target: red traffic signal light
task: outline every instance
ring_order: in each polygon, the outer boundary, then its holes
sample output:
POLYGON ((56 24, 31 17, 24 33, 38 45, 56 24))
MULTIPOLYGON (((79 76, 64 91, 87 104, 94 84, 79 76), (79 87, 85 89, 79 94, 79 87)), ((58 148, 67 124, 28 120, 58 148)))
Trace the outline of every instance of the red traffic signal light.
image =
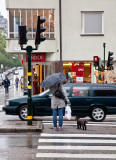
POLYGON ((97 66, 99 66, 99 57, 98 56, 94 56, 93 62, 94 60, 94 64, 95 68, 97 66))

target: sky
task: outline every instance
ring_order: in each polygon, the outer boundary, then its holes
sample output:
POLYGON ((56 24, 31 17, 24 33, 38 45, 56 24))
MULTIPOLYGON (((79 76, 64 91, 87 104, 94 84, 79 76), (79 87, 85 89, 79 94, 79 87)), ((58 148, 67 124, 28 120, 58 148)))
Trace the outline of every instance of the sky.
POLYGON ((3 14, 4 18, 7 18, 7 14, 6 7, 5 0, 0 0, 0 11, 2 16, 3 14))

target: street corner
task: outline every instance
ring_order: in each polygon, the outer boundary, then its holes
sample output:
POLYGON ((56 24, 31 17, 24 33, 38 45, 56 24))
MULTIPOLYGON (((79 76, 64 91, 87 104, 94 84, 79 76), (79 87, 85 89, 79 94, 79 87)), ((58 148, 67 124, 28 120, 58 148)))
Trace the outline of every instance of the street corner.
POLYGON ((34 121, 32 125, 27 125, 27 122, 25 121, 4 121, 6 122, 1 122, 0 125, 0 132, 3 133, 7 133, 11 132, 9 133, 14 132, 42 132, 43 126, 42 121, 34 121))

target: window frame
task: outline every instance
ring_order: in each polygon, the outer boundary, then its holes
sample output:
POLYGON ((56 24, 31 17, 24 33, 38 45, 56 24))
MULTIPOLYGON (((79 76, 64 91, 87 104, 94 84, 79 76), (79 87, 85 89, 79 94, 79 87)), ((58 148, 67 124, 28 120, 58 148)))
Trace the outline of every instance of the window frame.
POLYGON ((71 92, 71 97, 75 98, 74 97, 79 97, 79 98, 90 97, 91 96, 91 90, 89 86, 72 86, 72 92, 71 92), (81 96, 73 96, 73 90, 74 88, 80 88, 80 91, 82 90, 82 91, 85 90, 86 91, 87 90, 88 91, 88 95, 87 96, 82 96, 82 95, 81 96), (83 88, 84 88, 84 89, 83 88), (86 88, 86 89, 85 89, 86 88), (83 89, 83 90, 82 90, 83 89))
POLYGON ((104 36, 104 11, 81 11, 81 36, 104 36), (85 14, 88 13, 102 13, 102 33, 86 33, 84 32, 85 20, 85 14))
MULTIPOLYGON (((33 11, 36 10, 37 10, 37 17, 38 15, 38 10, 42 10, 43 14, 42 17, 44 17, 44 11, 47 10, 48 10, 49 14, 49 18, 48 21, 49 19, 48 27, 49 25, 49 30, 48 32, 44 32, 43 35, 43 36, 46 35, 44 36, 48 35, 49 36, 45 38, 47 39, 55 39, 55 9, 51 8, 47 8, 49 9, 10 9, 9 8, 8 13, 11 11, 9 10, 13 10, 13 16, 14 22, 13 20, 13 25, 15 28, 14 24, 15 26, 15 17, 16 19, 15 12, 17 10, 21 10, 19 11, 25 10, 26 24, 27 27, 27 18, 28 20, 27 14, 27 10, 31 10, 31 24, 32 22, 31 27, 32 25, 31 31, 32 29, 31 33, 29 30, 27 33, 27 38, 29 33, 31 36, 32 37, 27 39, 32 39, 32 40, 36 38, 32 35, 36 34, 37 33, 33 31, 33 11), (54 23, 53 28, 54 26, 54 32, 50 32, 50 23, 51 25, 50 12, 52 9, 53 11, 54 16, 53 14, 54 18, 54 23), (52 37, 53 35, 53 38, 52 37)), ((17 34, 18 36, 18 32, 12 31, 14 32, 10 32, 11 28, 10 30, 10 13, 9 15, 8 28, 8 38, 15 39, 19 38, 14 36, 17 34), (11 38, 12 36, 10 35, 13 35, 13 38, 11 38)), ((21 24, 21 11, 20 13, 20 26, 21 24)), ((43 25, 44 27, 44 22, 43 25)), ((14 28, 13 29, 14 31, 14 28)))

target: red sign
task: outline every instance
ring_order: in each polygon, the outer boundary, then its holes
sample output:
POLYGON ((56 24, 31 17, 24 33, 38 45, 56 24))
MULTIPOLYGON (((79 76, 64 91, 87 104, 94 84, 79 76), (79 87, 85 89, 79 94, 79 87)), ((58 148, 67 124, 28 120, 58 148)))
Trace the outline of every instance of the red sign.
MULTIPOLYGON (((45 62, 45 53, 39 53, 41 54, 37 53, 35 54, 31 54, 31 62, 45 62)), ((26 62, 28 62, 28 58, 26 54, 26 62)))

